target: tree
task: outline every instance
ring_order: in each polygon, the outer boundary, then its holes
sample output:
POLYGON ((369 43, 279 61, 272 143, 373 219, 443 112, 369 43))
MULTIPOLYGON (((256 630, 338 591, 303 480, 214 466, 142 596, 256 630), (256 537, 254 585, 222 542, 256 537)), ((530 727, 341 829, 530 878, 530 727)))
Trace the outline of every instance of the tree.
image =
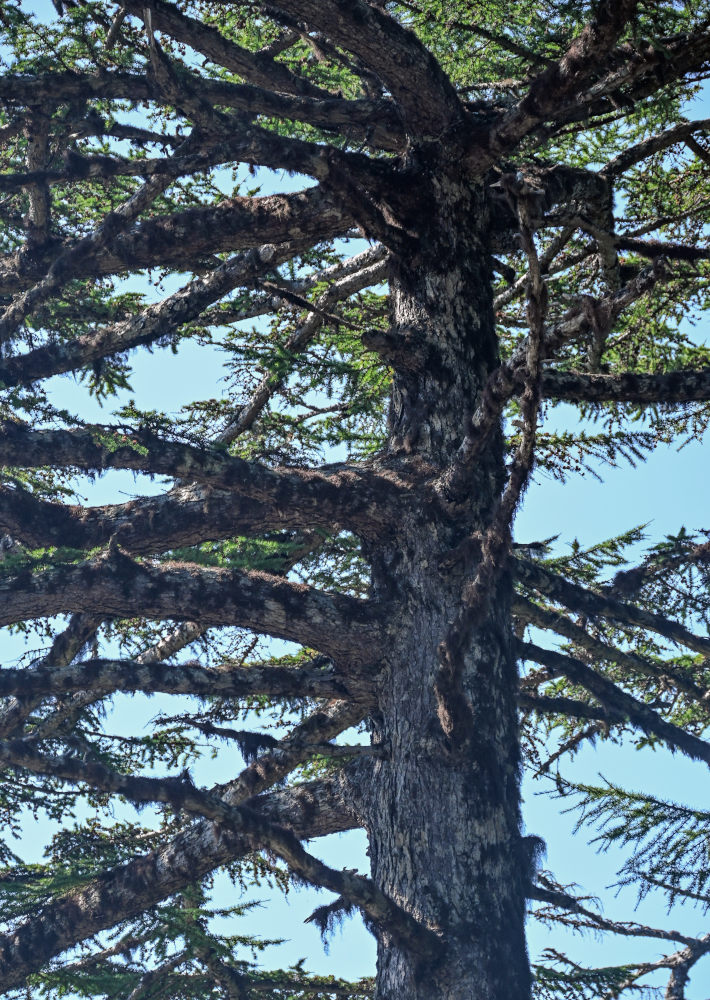
MULTIPOLYGON (((639 460, 659 442, 700 438, 709 419, 710 359, 681 324, 707 307, 709 121, 685 116, 710 68, 710 5, 704 0, 510 0, 506 3, 357 0, 63 2, 51 23, 38 22, 18 1, 3 6, 0 343, 3 568, 0 623, 28 635, 29 654, 0 673, 3 812, 10 830, 21 807, 60 822, 45 865, 28 865, 5 844, 1 890, 8 925, 0 941, 0 983, 14 995, 113 997, 374 997, 383 1000, 458 1000, 539 997, 618 997, 656 969, 668 970, 667 1000, 679 1000, 710 939, 608 918, 540 868, 540 838, 521 834, 520 768, 549 773, 588 739, 623 739, 709 761, 708 539, 682 530, 638 557, 640 530, 561 557, 546 539, 513 540, 512 522, 535 466, 560 477, 600 461, 639 460), (235 934, 217 932, 208 884, 218 868, 240 881, 306 882, 337 894, 312 916, 322 929, 358 909, 378 941, 377 980, 348 984, 292 969, 266 973, 236 957, 244 905, 232 908, 235 934), (170 416, 131 402, 102 424, 58 406, 50 378, 71 373, 100 401, 125 390, 143 351, 196 347, 225 353, 228 390, 170 416), (530 972, 524 930, 526 907, 548 922, 664 941, 668 953, 656 963, 584 968, 555 952, 530 972), (183 713, 159 716, 150 738, 111 734, 110 698, 125 692, 183 694, 192 699, 183 713), (302 841, 358 827, 367 830, 371 875, 327 867, 302 841), (78 478, 133 469, 146 495, 98 506, 75 502, 78 478), (189 769, 224 740, 246 763, 227 783, 202 788, 189 769), (304 177, 295 191, 259 194, 264 168, 304 177), (151 806, 143 822, 109 819, 118 801, 151 806), (577 404, 583 423, 555 430, 555 403, 577 404), (270 710, 281 724, 274 737, 253 713, 270 710), (368 743, 333 741, 359 725, 368 743)), ((709 814, 613 786, 583 786, 557 771, 557 793, 571 796, 606 841, 630 845, 625 881, 707 907, 709 814)))

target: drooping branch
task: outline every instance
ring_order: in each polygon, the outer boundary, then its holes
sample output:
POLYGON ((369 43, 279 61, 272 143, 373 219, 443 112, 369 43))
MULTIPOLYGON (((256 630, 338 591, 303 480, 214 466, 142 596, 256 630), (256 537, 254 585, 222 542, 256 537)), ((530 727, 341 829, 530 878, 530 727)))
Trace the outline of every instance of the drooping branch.
POLYGON ((612 662, 633 674, 650 677, 664 684, 669 683, 695 700, 698 705, 707 706, 707 691, 697 685, 689 674, 665 662, 657 663, 635 653, 622 651, 596 638, 587 630, 569 620, 566 616, 542 607, 517 594, 513 601, 513 614, 523 621, 544 629, 553 631, 571 640, 602 662, 612 662))
POLYGON ((73 566, 58 567, 33 574, 28 572, 0 581, 0 624, 4 625, 27 619, 74 611, 113 617, 145 617, 163 620, 191 620, 206 626, 236 625, 310 646, 335 657, 343 655, 357 663, 375 660, 382 635, 383 609, 371 602, 323 592, 262 573, 199 568, 191 564, 165 563, 158 566, 138 563, 111 546, 105 557, 73 566))
POLYGON ((515 563, 515 575, 521 583, 568 607, 595 617, 607 618, 623 625, 645 628, 705 655, 710 654, 710 640, 694 634, 681 624, 633 605, 624 603, 604 593, 590 590, 563 578, 538 562, 529 561, 519 557, 515 563))
POLYGON ((570 894, 552 886, 547 880, 542 880, 544 884, 536 884, 530 887, 529 898, 563 910, 582 918, 581 926, 607 931, 623 936, 675 941, 690 947, 705 942, 710 946, 710 935, 697 939, 675 930, 667 930, 625 921, 614 921, 583 905, 583 902, 570 894))
POLYGON ((583 687, 599 701, 603 707, 619 721, 625 716, 631 724, 652 735, 659 737, 672 748, 680 750, 688 756, 710 765, 710 744, 666 721, 650 707, 627 693, 577 658, 525 642, 517 642, 519 658, 537 662, 563 674, 575 683, 583 687))

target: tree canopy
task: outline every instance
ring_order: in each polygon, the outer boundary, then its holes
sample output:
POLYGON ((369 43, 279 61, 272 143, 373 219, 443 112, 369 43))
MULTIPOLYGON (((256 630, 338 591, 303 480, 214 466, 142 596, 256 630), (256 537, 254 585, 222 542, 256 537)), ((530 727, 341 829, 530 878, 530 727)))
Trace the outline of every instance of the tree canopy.
POLYGON ((643 458, 659 446, 702 440, 710 415, 710 351, 693 329, 710 304, 710 120, 693 114, 710 72, 710 4, 705 0, 412 0, 249 0, 57 0, 53 14, 10 0, 0 8, 0 625, 26 647, 0 670, 0 810, 6 830, 0 858, 0 987, 11 997, 213 1000, 332 998, 406 1000, 583 1000, 630 995, 648 983, 679 1000, 710 945, 703 923, 710 905, 710 812, 617 783, 587 784, 575 775, 576 751, 595 740, 636 745, 647 768, 659 746, 710 766, 709 534, 671 524, 648 546, 642 526, 584 548, 570 538, 517 537, 513 523, 532 475, 566 478, 643 458), (543 866, 544 837, 521 834, 520 769, 572 805, 602 847, 622 845, 628 853, 619 880, 674 906, 696 906, 697 936, 608 913, 543 866), (356 981, 261 966, 249 919, 253 887, 306 885, 332 893, 311 917, 326 937, 342 918, 359 910, 378 943, 378 974, 356 981), (210 399, 179 385, 166 412, 131 389, 146 352, 203 355, 224 372, 210 399), (528 962, 523 932, 526 919, 629 939, 629 961, 600 969, 552 948, 528 962), (316 838, 361 827, 369 836, 371 872, 334 868, 319 859, 316 838), (113 705, 125 696, 163 695, 148 734, 117 731, 113 705), (43 861, 28 861, 14 837, 25 814, 49 818, 54 830, 43 861), (211 892, 217 871, 233 880, 235 904, 224 908, 211 892), (632 937, 658 941, 657 961, 636 960, 632 937), (214 757, 230 774, 222 783, 200 784, 214 757), (125 499, 118 471, 133 472, 138 495, 125 499))

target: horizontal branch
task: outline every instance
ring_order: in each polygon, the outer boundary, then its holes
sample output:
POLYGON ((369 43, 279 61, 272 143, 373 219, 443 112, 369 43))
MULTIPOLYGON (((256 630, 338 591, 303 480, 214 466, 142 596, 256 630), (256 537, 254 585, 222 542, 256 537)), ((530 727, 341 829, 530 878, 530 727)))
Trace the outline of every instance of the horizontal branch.
POLYGON ((656 711, 627 693, 577 658, 540 647, 534 644, 518 641, 517 646, 519 658, 537 662, 565 675, 568 679, 584 688, 619 722, 625 717, 631 724, 647 733, 658 737, 672 748, 679 750, 688 756, 710 765, 710 744, 663 719, 656 711))
POLYGON ((671 260, 678 260, 692 263, 697 261, 710 259, 710 248, 650 239, 640 239, 622 236, 613 237, 614 246, 619 250, 632 252, 646 258, 655 259, 662 257, 671 260))
MULTIPOLYGON (((25 669, 15 668, 0 669, 0 697, 17 696, 33 698, 87 691, 98 699, 115 692, 129 692, 182 694, 206 697, 246 698, 260 694, 269 694, 276 698, 342 698, 350 692, 348 676, 330 665, 282 666, 225 664, 217 667, 205 667, 195 662, 182 663, 148 662, 133 660, 91 659, 69 665, 56 665, 49 656, 41 665, 25 669)), ((361 693, 366 685, 353 680, 355 688, 361 693)))
POLYGON ((611 375, 556 371, 547 369, 542 376, 542 393, 544 397, 573 402, 625 402, 643 405, 668 405, 698 401, 710 401, 710 369, 693 370, 689 369, 657 374, 626 372, 611 375))
MULTIPOLYGON (((227 198, 215 206, 192 208, 140 221, 129 230, 114 237, 96 255, 75 261, 64 279, 123 273, 140 269, 171 265, 193 270, 199 261, 212 254, 296 241, 313 243, 345 235, 354 224, 353 217, 318 185, 293 194, 227 198)), ((30 261, 20 261, 16 254, 0 266, 0 296, 27 288, 45 274, 63 248, 62 244, 49 246, 30 261)))
POLYGON ((262 573, 207 569, 184 563, 164 563, 158 566, 137 562, 111 547, 104 557, 76 565, 62 566, 35 573, 26 571, 0 581, 0 625, 74 611, 111 617, 142 617, 160 620, 194 621, 206 626, 238 626, 306 645, 333 656, 341 656, 358 665, 376 658, 382 636, 383 609, 373 602, 325 592, 262 573))
POLYGON ((0 529, 28 548, 66 547, 85 551, 106 546, 113 536, 119 535, 122 548, 134 555, 161 554, 170 550, 238 536, 250 537, 263 536, 271 532, 304 529, 337 530, 338 523, 348 523, 348 517, 334 519, 326 504, 315 503, 310 509, 297 505, 282 510, 261 500, 245 498, 230 492, 191 485, 177 487, 163 495, 143 497, 121 504, 92 507, 64 504, 41 500, 35 495, 20 489, 0 489, 0 529))
POLYGON ((590 590, 565 579, 541 564, 517 557, 514 572, 519 582, 574 610, 596 617, 606 618, 624 625, 651 630, 671 640, 705 655, 710 655, 710 639, 695 635, 681 624, 633 605, 622 602, 606 594, 590 590))
MULTIPOLYGON (((28 976, 42 968, 48 960, 101 931, 135 916, 217 868, 253 852, 253 844, 249 838, 203 819, 156 850, 103 873, 101 878, 45 905, 42 910, 0 937, 0 989, 7 990, 22 985, 28 976)), ((299 837, 311 838, 351 829, 359 825, 342 788, 340 777, 334 777, 278 791, 248 801, 248 805, 269 821, 286 825, 299 837)))
MULTIPOLYGON (((94 472, 110 469, 128 469, 152 475, 164 475, 236 493, 264 505, 265 522, 273 526, 294 526, 293 511, 297 511, 297 526, 328 523, 339 524, 355 530, 375 531, 379 519, 384 522, 397 515, 393 509, 405 496, 404 490, 395 482, 369 470, 347 465, 324 467, 318 470, 276 469, 228 455, 224 449, 199 447, 165 440, 152 433, 114 428, 96 428, 92 430, 32 430, 22 424, 8 421, 0 424, 0 465, 27 468, 48 466, 94 472)), ((16 505, 16 517, 23 518, 19 501, 16 505)), ((28 511, 37 505, 29 502, 28 511)))

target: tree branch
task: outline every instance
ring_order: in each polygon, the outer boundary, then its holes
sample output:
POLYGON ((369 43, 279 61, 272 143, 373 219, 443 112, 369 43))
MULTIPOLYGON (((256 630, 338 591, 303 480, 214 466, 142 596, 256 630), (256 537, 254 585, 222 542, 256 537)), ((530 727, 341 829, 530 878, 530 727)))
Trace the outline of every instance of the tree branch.
MULTIPOLYGON (((41 911, 0 938, 0 987, 6 990, 23 984, 28 975, 40 969, 49 959, 83 940, 132 917, 219 867, 253 852, 253 845, 249 838, 203 819, 199 821, 158 849, 102 874, 101 878, 45 905, 41 911)), ((246 803, 268 821, 287 824, 298 837, 316 837, 355 828, 358 822, 342 789, 340 778, 330 778, 271 793, 246 803)))
POLYGON ((520 658, 537 662, 563 674, 573 682, 583 687, 598 700, 616 722, 625 718, 636 727, 661 739, 671 747, 679 750, 691 758, 710 764, 710 744, 666 721, 651 708, 627 693, 578 659, 552 650, 544 649, 534 644, 517 641, 517 647, 520 658))
MULTIPOLYGON (((34 700, 53 695, 67 695, 74 692, 87 691, 96 700, 114 692, 130 692, 182 694, 204 697, 246 698, 259 694, 270 694, 277 698, 343 698, 350 690, 348 673, 333 669, 332 664, 325 667, 318 661, 302 667, 278 667, 255 664, 248 667, 229 663, 215 667, 205 667, 195 662, 182 663, 148 662, 96 658, 65 666, 47 656, 42 663, 26 669, 6 668, 0 670, 0 697, 17 696, 34 700)), ((353 672, 354 685, 360 697, 367 689, 369 681, 358 682, 353 672)))
POLYGON ((463 122, 465 112, 454 87, 432 53, 410 32, 383 11, 361 0, 288 0, 279 5, 290 16, 301 18, 312 28, 320 29, 335 43, 355 55, 376 74, 392 95, 410 132, 419 138, 436 139, 460 126, 463 122))
POLYGON ((635 17, 638 0, 599 0, 594 19, 585 26, 561 59, 533 78, 525 96, 517 105, 490 128, 485 148, 472 150, 472 158, 479 170, 495 158, 511 153, 523 137, 539 123, 549 117, 556 118, 563 107, 579 94, 604 63, 630 21, 635 17))
MULTIPOLYGON (((140 221, 128 231, 114 236, 93 256, 80 256, 63 275, 64 279, 122 273, 143 268, 167 265, 184 266, 190 271, 206 255, 288 242, 292 239, 313 242, 345 235, 355 222, 319 185, 293 194, 258 197, 238 197, 226 199, 216 206, 193 208, 140 221)), ((57 256, 57 246, 43 254, 38 254, 21 268, 17 258, 0 267, 0 296, 26 288, 45 273, 57 256)))
POLYGON ((211 792, 200 789, 182 778, 153 778, 122 774, 96 762, 85 761, 75 756, 52 756, 36 751, 31 741, 16 740, 9 743, 0 742, 0 763, 82 784, 110 794, 119 794, 136 803, 163 802, 175 810, 196 814, 251 840, 257 849, 266 848, 282 859, 294 873, 313 885, 330 889, 357 905, 372 922, 384 929, 401 945, 415 950, 425 958, 433 958, 441 948, 439 938, 385 896, 369 878, 331 868, 304 850, 297 835, 290 830, 264 818, 261 813, 245 805, 234 806, 211 792))
POLYGON ((554 631, 585 649, 598 660, 615 663, 619 666, 636 674, 653 678, 657 681, 664 683, 670 682, 679 690, 688 695, 707 711, 708 691, 698 686, 689 675, 664 662, 656 663, 637 654, 619 650, 612 646, 597 639, 587 630, 573 623, 562 614, 542 607, 516 594, 513 600, 513 614, 524 621, 544 629, 554 631))
MULTIPOLYGON (((250 85, 199 77, 200 96, 210 105, 286 120, 305 122, 373 147, 390 151, 400 151, 406 142, 394 101, 362 99, 348 100, 327 93, 319 97, 298 96, 250 85)), ((0 80, 0 104, 13 108, 20 106, 55 106, 64 102, 92 99, 146 101, 161 102, 161 96, 148 74, 114 72, 95 73, 50 73, 33 76, 6 74, 0 80)), ((125 126, 103 123, 101 130, 87 133, 132 138, 140 142, 176 144, 173 137, 125 126)), ((96 129, 101 122, 93 118, 91 128, 96 129)))
POLYGON ((376 657, 382 634, 382 609, 372 602, 323 592, 262 573, 199 568, 191 564, 164 563, 159 566, 137 563, 112 547, 104 557, 74 566, 59 567, 32 574, 27 572, 0 581, 0 625, 72 611, 111 617, 136 617, 195 621, 207 626, 236 625, 306 645, 336 657, 343 655, 359 664, 376 657))
MULTIPOLYGON (((106 469, 127 469, 196 482, 232 492, 264 505, 265 521, 275 526, 293 526, 294 511, 299 528, 313 524, 340 524, 356 530, 377 530, 378 518, 387 523, 406 494, 403 487, 376 472, 347 465, 310 469, 276 469, 230 456, 224 450, 203 448, 168 441, 151 433, 113 428, 86 430, 31 430, 18 422, 0 423, 0 465, 28 468, 50 465, 56 468, 77 468, 87 471, 102 471, 106 469)), ((22 521, 22 501, 4 493, 4 504, 22 521)), ((255 515, 255 509, 247 506, 247 524, 255 515)), ((37 502, 28 502, 28 513, 37 511, 37 502)), ((57 504, 40 508, 50 514, 57 504)), ((42 533, 41 525, 31 530, 42 533)), ((213 503, 219 504, 217 493, 213 503)))
POLYGON ((624 603, 608 595, 589 590, 556 574, 541 564, 518 557, 515 562, 515 575, 521 583, 572 609, 597 617, 607 618, 625 625, 635 626, 653 631, 675 642, 686 646, 706 656, 710 654, 710 640, 693 634, 681 624, 633 605, 624 603))
POLYGON ((619 177, 631 167, 656 153, 664 150, 682 141, 698 132, 704 132, 710 129, 710 117, 704 119, 682 123, 670 129, 665 130, 629 147, 604 166, 600 172, 604 176, 611 179, 619 177))
POLYGON ((251 83, 268 90, 288 94, 309 96, 319 98, 331 98, 331 94, 292 72, 283 62, 278 62, 268 53, 251 51, 229 40, 215 28, 184 14, 174 5, 158 0, 120 0, 124 10, 142 19, 145 11, 150 10, 152 26, 206 56, 214 63, 227 69, 251 83))
POLYGON ((58 341, 0 361, 0 382, 7 388, 85 367, 106 357, 168 338, 184 324, 198 317, 206 307, 237 287, 255 282, 259 277, 274 270, 279 264, 291 259, 308 245, 286 243, 279 246, 268 244, 240 254, 221 265, 204 278, 198 278, 161 302, 150 306, 130 319, 104 327, 98 331, 85 334, 68 341, 58 341))
POLYGON ((626 402, 635 404, 667 406, 695 401, 703 402, 710 401, 710 369, 682 370, 659 374, 628 372, 610 375, 548 370, 543 373, 542 384, 543 395, 548 398, 577 402, 626 402))

